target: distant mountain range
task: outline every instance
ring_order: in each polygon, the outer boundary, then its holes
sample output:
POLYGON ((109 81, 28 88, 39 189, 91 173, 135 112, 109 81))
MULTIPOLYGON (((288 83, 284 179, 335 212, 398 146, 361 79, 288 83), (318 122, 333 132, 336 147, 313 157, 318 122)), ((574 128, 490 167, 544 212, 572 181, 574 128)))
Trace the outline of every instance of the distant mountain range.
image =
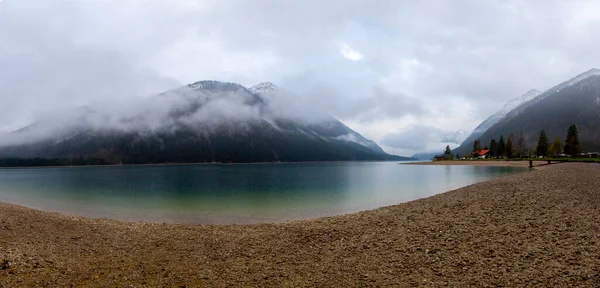
POLYGON ((411 157, 416 159, 417 160, 431 160, 437 155, 444 154, 440 152, 420 152, 412 155, 411 157))
POLYGON ((502 109, 481 123, 461 145, 452 152, 463 155, 471 152, 474 140, 480 140, 483 146, 487 146, 492 138, 499 139, 500 135, 504 135, 505 141, 510 133, 518 135, 522 128, 526 137, 528 148, 535 148, 541 130, 544 129, 551 140, 557 136, 564 142, 569 125, 575 123, 578 127, 580 140, 584 150, 591 151, 600 151, 600 135, 599 131, 600 125, 600 69, 591 69, 551 88, 542 93, 536 90, 532 90, 525 94, 508 102, 502 109))
POLYGON ((94 163, 113 164, 182 163, 210 162, 231 163, 264 162, 392 160, 407 160, 411 158, 386 154, 375 142, 364 137, 329 115, 304 119, 301 115, 287 116, 271 103, 279 98, 280 88, 269 82, 264 82, 248 88, 236 83, 213 81, 200 81, 148 98, 144 102, 126 106, 120 114, 111 110, 100 110, 90 107, 84 107, 68 115, 59 115, 54 119, 38 122, 2 137, 0 143, 0 158, 32 158, 36 157, 70 159, 85 163, 85 159, 95 159, 94 163))

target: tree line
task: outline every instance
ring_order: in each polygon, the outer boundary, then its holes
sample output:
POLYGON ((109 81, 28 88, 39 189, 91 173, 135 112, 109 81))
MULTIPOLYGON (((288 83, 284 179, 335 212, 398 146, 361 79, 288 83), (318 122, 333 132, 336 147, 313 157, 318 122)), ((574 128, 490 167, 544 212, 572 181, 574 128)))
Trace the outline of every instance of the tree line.
POLYGON ((474 140, 472 152, 477 153, 483 150, 489 150, 486 156, 494 158, 516 158, 531 157, 535 151, 535 155, 546 157, 550 155, 557 156, 563 153, 574 157, 581 153, 582 149, 578 136, 578 130, 575 123, 569 126, 563 147, 560 137, 555 137, 551 146, 545 130, 541 130, 537 145, 535 149, 528 149, 523 129, 521 129, 517 139, 511 132, 505 141, 504 135, 500 135, 499 140, 492 138, 489 145, 482 148, 481 140, 474 140))
POLYGON ((569 128, 564 143, 564 147, 562 142, 558 135, 550 146, 549 140, 544 130, 542 130, 538 139, 538 142, 536 150, 537 156, 557 156, 564 152, 565 155, 569 155, 573 157, 577 156, 583 150, 579 141, 578 134, 578 130, 576 124, 572 124, 569 128))
POLYGON ((117 164, 115 163, 111 163, 103 159, 97 158, 85 158, 81 157, 73 158, 42 158, 39 157, 35 158, 0 158, 0 167, 37 167, 60 166, 74 166, 97 165, 104 165, 117 164))

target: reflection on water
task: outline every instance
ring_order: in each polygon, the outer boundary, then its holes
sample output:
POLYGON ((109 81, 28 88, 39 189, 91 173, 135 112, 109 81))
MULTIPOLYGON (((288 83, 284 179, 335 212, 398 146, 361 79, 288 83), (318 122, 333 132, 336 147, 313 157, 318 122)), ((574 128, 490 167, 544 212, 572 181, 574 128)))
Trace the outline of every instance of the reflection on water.
POLYGON ((391 162, 352 162, 348 163, 314 163, 219 165, 118 166, 110 167, 69 167, 34 169, 0 169, 0 201, 18 204, 45 210, 85 216, 114 218, 118 219, 194 223, 238 223, 275 222, 347 213, 405 202, 497 177, 527 170, 518 168, 501 167, 447 166, 423 166, 401 165, 391 162))

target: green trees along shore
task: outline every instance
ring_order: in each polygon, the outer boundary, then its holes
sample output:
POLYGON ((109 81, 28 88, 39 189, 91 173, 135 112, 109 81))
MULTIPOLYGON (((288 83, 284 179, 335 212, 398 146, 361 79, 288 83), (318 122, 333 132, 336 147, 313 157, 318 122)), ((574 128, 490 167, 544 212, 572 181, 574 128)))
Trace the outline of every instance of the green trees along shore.
POLYGON ((578 137, 578 130, 576 125, 574 124, 573 124, 569 127, 568 131, 567 136, 565 140, 564 151, 565 154, 574 155, 576 155, 580 153, 582 149, 581 148, 578 137))
POLYGON ((472 154, 478 154, 483 150, 489 150, 486 155, 486 158, 514 158, 537 157, 578 157, 583 150, 579 140, 579 135, 576 123, 569 126, 563 147, 560 137, 556 136, 551 144, 545 129, 541 129, 535 149, 528 147, 523 130, 521 129, 516 140, 514 134, 510 133, 506 141, 504 135, 500 135, 499 140, 492 138, 489 145, 482 150, 480 140, 474 140, 472 154))
POLYGON ((537 146, 536 151, 537 156, 544 156, 544 157, 548 156, 548 152, 550 144, 548 138, 544 129, 542 129, 542 130, 539 137, 537 146))

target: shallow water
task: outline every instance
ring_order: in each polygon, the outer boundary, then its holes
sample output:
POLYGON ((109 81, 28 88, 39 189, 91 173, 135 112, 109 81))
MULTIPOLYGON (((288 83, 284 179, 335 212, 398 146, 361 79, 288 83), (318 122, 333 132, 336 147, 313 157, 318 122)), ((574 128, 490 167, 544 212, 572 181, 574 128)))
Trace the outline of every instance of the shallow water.
POLYGON ((75 215, 137 221, 193 223, 241 223, 280 222, 288 220, 313 218, 355 212, 414 200, 501 176, 529 170, 524 168, 502 167, 400 165, 396 162, 340 162, 336 163, 318 163, 199 165, 125 166, 97 167, 72 167, 25 169, 0 169, 0 202, 12 203, 43 210, 59 212, 75 215))

